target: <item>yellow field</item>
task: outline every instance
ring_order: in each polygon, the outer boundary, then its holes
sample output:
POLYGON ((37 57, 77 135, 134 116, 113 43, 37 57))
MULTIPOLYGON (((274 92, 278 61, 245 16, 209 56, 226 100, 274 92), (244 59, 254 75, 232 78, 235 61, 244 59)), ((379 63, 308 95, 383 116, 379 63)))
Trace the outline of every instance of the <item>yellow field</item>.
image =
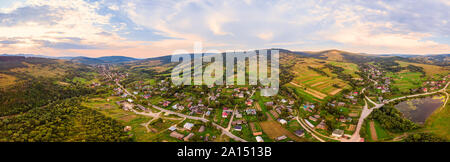
POLYGON ((17 73, 22 73, 30 75, 34 77, 56 77, 61 76, 65 74, 65 70, 61 68, 55 68, 50 66, 46 66, 30 64, 23 62, 23 64, 29 66, 26 68, 18 68, 12 69, 9 71, 17 73))
POLYGON ((323 99, 328 96, 332 96, 337 94, 344 89, 349 87, 349 85, 345 83, 345 81, 338 79, 336 74, 333 74, 331 70, 325 67, 324 65, 329 63, 335 66, 346 67, 352 67, 350 68, 355 70, 348 70, 348 72, 354 74, 354 71, 357 71, 357 66, 349 63, 340 63, 308 58, 298 58, 296 65, 292 69, 296 77, 293 80, 291 84, 301 89, 305 92, 319 99, 323 99), (319 69, 326 73, 328 76, 320 74, 315 71, 308 68, 308 66, 319 69), (335 84, 342 88, 334 87, 335 84))
POLYGON ((400 64, 401 67, 405 67, 409 65, 412 65, 424 68, 424 70, 427 76, 432 77, 433 77, 437 74, 449 75, 450 68, 440 67, 442 66, 430 65, 424 64, 412 63, 399 61, 395 61, 400 64))
POLYGON ((12 85, 16 83, 15 82, 17 79, 13 76, 8 75, 4 74, 1 74, 0 72, 0 88, 4 88, 12 85))

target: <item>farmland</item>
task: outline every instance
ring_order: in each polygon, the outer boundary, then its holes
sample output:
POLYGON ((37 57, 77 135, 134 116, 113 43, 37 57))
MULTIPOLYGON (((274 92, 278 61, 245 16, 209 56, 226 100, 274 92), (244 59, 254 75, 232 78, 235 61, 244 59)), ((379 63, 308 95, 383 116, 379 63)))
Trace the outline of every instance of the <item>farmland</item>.
POLYGON ((324 66, 324 65, 328 63, 333 64, 337 66, 344 67, 352 67, 344 72, 356 76, 355 71, 357 70, 357 66, 355 64, 330 62, 314 59, 300 59, 298 63, 293 67, 293 73, 295 74, 295 78, 293 80, 290 84, 290 86, 294 87, 298 90, 308 94, 314 99, 322 100, 329 96, 333 96, 337 94, 343 90, 350 87, 349 85, 342 80, 337 78, 337 75, 332 73, 330 69, 324 66))

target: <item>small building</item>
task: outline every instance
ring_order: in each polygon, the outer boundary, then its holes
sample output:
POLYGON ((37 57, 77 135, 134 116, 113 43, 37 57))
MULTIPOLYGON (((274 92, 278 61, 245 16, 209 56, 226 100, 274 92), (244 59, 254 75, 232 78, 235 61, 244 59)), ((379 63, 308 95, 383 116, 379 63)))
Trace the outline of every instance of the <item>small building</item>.
POLYGON ((171 131, 172 131, 172 132, 176 130, 177 129, 176 126, 171 126, 171 127, 167 129, 171 131))
POLYGON ((238 118, 239 119, 243 117, 242 114, 238 113, 236 113, 236 118, 238 118))
POLYGON ((280 141, 288 138, 286 137, 288 136, 282 135, 284 136, 280 136, 275 139, 276 141, 280 141))
POLYGON ((332 132, 332 136, 337 137, 339 138, 343 136, 344 132, 343 130, 337 129, 332 132))
POLYGON ((127 99, 128 102, 133 103, 133 100, 131 99, 127 99))
POLYGON ((194 124, 190 123, 185 123, 183 127, 188 130, 192 130, 192 129, 194 126, 194 124))
POLYGON ((199 129, 198 132, 201 133, 205 131, 205 126, 202 125, 199 129))
POLYGON ((287 124, 287 121, 284 119, 279 119, 278 122, 280 122, 282 125, 287 124))
POLYGON ((127 126, 124 128, 124 132, 127 132, 132 130, 132 127, 131 126, 127 126))
POLYGON ((299 129, 299 130, 294 131, 294 134, 298 136, 299 137, 303 137, 305 135, 304 130, 299 129))
POLYGON ((228 117, 228 113, 226 112, 222 112, 222 118, 227 118, 228 117))
POLYGON ((171 134, 170 132, 170 136, 181 140, 184 136, 184 135, 179 133, 175 131, 174 130, 171 134))
POLYGON ((264 141, 261 136, 256 136, 256 141, 259 142, 264 142, 264 141))
POLYGON ((189 142, 190 138, 192 138, 194 135, 194 133, 191 133, 189 134, 185 137, 182 139, 187 142, 188 140, 189 142))
POLYGON ((242 130, 242 126, 240 125, 236 125, 234 128, 235 131, 241 131, 242 130))
POLYGON ((318 119, 312 116, 311 115, 308 119, 314 122, 318 121, 316 120, 318 119))

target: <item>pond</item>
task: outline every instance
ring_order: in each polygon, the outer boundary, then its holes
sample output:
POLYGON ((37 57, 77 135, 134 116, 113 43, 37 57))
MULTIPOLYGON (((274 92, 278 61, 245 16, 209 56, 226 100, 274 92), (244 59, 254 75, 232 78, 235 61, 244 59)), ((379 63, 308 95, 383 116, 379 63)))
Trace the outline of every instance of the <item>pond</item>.
POLYGON ((395 108, 402 112, 404 116, 405 117, 410 120, 416 123, 420 124, 424 124, 426 120, 434 111, 440 107, 441 107, 444 102, 445 98, 445 96, 429 96, 429 97, 414 99, 408 100, 400 103, 395 106, 395 108))

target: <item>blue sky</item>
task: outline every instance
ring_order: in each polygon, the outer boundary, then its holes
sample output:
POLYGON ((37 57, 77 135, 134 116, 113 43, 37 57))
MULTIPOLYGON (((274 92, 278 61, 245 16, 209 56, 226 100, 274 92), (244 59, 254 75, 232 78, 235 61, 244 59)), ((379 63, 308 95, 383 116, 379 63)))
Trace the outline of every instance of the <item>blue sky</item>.
POLYGON ((429 54, 450 53, 450 0, 400 0, 392 1, 342 0, 338 1, 320 0, 230 0, 224 1, 208 0, 43 0, 1 0, 0 5, 0 53, 30 53, 57 56, 89 56, 93 57, 115 55, 138 57, 152 57, 171 54, 177 50, 193 51, 194 42, 201 42, 204 50, 245 50, 267 48, 283 48, 302 51, 316 51, 334 49, 375 54, 397 53, 406 54, 429 54))

